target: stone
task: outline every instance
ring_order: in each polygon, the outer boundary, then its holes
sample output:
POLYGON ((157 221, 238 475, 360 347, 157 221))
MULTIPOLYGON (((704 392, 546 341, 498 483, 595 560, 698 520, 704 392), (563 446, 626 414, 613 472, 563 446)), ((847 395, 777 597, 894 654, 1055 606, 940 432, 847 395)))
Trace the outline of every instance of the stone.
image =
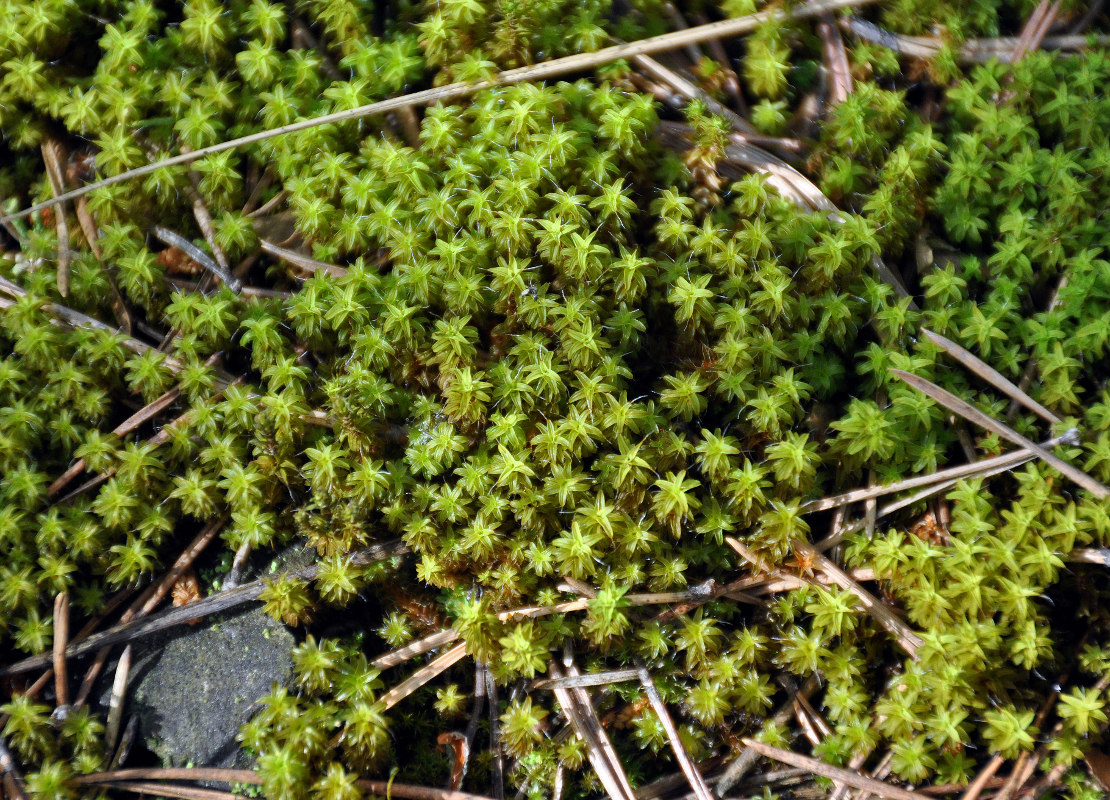
POLYGON ((125 704, 125 715, 138 714, 140 737, 166 766, 195 766, 220 767, 243 766, 237 736, 240 728, 258 709, 257 701, 272 691, 273 684, 287 684, 292 670, 291 651, 295 643, 292 633, 257 607, 203 621, 196 627, 183 626, 137 642, 125 704))

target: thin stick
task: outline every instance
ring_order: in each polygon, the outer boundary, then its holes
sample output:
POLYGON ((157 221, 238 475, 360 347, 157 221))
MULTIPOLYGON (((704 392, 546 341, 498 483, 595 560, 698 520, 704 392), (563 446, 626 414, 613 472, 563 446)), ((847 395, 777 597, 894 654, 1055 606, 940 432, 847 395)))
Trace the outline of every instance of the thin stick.
POLYGON ((386 710, 392 707, 459 661, 467 656, 465 643, 461 643, 419 669, 410 677, 390 690, 379 699, 386 710))
POLYGON ((53 655, 53 668, 55 684, 56 704, 59 709, 67 707, 69 703, 69 697, 68 676, 65 652, 69 637, 69 593, 64 591, 58 593, 55 599, 53 616, 54 622, 53 655))
MULTIPOLYGON (((222 528, 227 520, 227 516, 220 516, 202 530, 179 557, 166 575, 146 593, 142 595, 122 614, 117 627, 147 616, 167 595, 177 581, 199 556, 222 528)), ((87 671, 76 702, 78 706, 84 705, 92 689, 96 679, 104 668, 110 651, 110 646, 106 645, 99 650, 93 663, 87 671)))
MULTIPOLYGON (((669 17, 672 27, 677 30, 688 30, 689 26, 673 3, 669 2, 665 2, 662 7, 663 12, 669 17)), ((697 65, 704 56, 695 44, 689 44, 684 49, 692 65, 697 65)))
MULTIPOLYGON (((253 770, 214 768, 149 768, 119 770, 112 772, 75 776, 71 781, 78 785, 103 785, 132 778, 201 780, 260 785, 263 779, 253 770)), ((373 794, 385 797, 390 794, 412 800, 492 800, 484 796, 465 792, 451 791, 394 782, 360 779, 355 783, 373 794)), ((165 784, 152 784, 155 788, 143 790, 150 794, 158 794, 165 784)))
MULTIPOLYGON (((794 547, 800 554, 810 557, 820 570, 827 575, 831 582, 854 595, 859 601, 864 610, 895 638, 898 643, 912 658, 916 658, 916 651, 924 641, 896 616, 887 606, 872 595, 836 564, 820 553, 811 545, 796 541, 794 547)), ((743 544, 733 537, 726 537, 726 543, 747 560, 751 561, 756 558, 743 544)))
POLYGON ((713 800, 713 796, 700 772, 683 745, 677 729, 655 685, 651 674, 639 660, 637 666, 639 677, 652 708, 661 722, 677 761, 688 782, 697 800, 713 800))
MULTIPOLYGON (((1032 460, 1035 456, 1027 450, 1019 450, 997 456, 980 459, 970 463, 903 480, 896 483, 858 489, 804 504, 801 509, 806 514, 819 512, 915 488, 977 475, 983 472, 999 468, 1010 469, 1032 460)), ((1075 445, 1078 441, 1076 429, 1071 429, 1064 434, 1044 441, 1042 447, 1049 448, 1064 444, 1075 445)))
MULTIPOLYGON (((119 424, 112 432, 121 438, 151 419, 173 403, 179 396, 181 391, 180 387, 175 387, 141 409, 119 424)), ((86 459, 78 459, 48 487, 48 497, 54 497, 63 490, 69 483, 83 472, 86 466, 86 459)))
POLYGON ((936 401, 951 411, 1015 444, 1026 448, 1034 453, 1047 463, 1098 498, 1103 499, 1110 497, 1110 490, 1088 475, 1059 458, 1041 446, 1021 435, 1008 426, 992 418, 970 404, 938 386, 922 378, 902 370, 892 369, 891 373, 936 401))
MULTIPOLYGON (((636 800, 633 791, 608 737, 599 721, 585 689, 579 688, 569 689, 560 687, 555 689, 556 696, 572 728, 586 745, 588 758, 611 800, 636 800)), ((563 674, 556 661, 551 661, 548 672, 555 678, 562 678, 563 674)), ((568 675, 578 674, 571 663, 567 668, 568 675)))
POLYGON ((590 69, 622 59, 630 59, 637 55, 659 53, 716 38, 725 38, 747 34, 767 21, 811 18, 837 9, 869 5, 876 0, 814 0, 805 6, 787 11, 778 8, 669 33, 635 42, 616 45, 593 52, 573 55, 503 72, 491 79, 472 83, 456 83, 405 95, 255 133, 161 160, 96 182, 6 216, 1 221, 19 219, 47 207, 71 200, 102 187, 113 185, 169 167, 193 162, 207 156, 322 125, 339 123, 410 106, 455 100, 492 87, 544 80, 590 69))
POLYGON ((814 774, 858 788, 894 800, 924 800, 927 796, 916 792, 893 786, 881 781, 859 775, 849 770, 831 766, 817 759, 801 755, 788 750, 767 745, 750 738, 743 738, 743 744, 761 755, 786 764, 808 770, 814 774))
MULTIPOLYGON (((742 115, 747 115, 748 111, 740 86, 739 79, 719 38, 711 38, 705 43, 709 50, 714 61, 716 61, 724 75, 722 87, 731 97, 735 109, 742 115)), ((709 23, 707 18, 702 12, 694 12, 692 17, 699 26, 709 23)))
MULTIPOLYGON (((70 288, 70 270, 73 253, 70 248, 70 239, 64 204, 59 206, 54 217, 58 241, 57 280, 58 291, 62 297, 68 297, 70 288)), ((58 140, 51 138, 42 142, 41 151, 50 185, 55 198, 61 195, 65 192, 64 173, 61 164, 63 157, 62 145, 58 140)))
MULTIPOLYGON (((219 263, 205 253, 188 239, 165 227, 158 225, 153 228, 154 235, 166 245, 178 248, 192 259, 218 278, 230 288, 234 293, 239 294, 243 288, 240 280, 231 274, 225 263, 219 263)), ((226 263, 226 258, 220 250, 220 255, 226 263)), ((215 242, 209 242, 211 248, 215 242)), ((209 218, 209 227, 211 222, 209 218)))
POLYGON ((239 585, 247 561, 250 555, 252 549, 250 540, 246 539, 237 549, 229 572, 221 587, 223 589, 229 589, 234 588, 239 585))
POLYGON ((552 690, 557 687, 562 688, 600 686, 640 679, 641 675, 638 668, 628 668, 581 674, 573 676, 566 676, 559 678, 547 678, 534 681, 531 686, 531 690, 552 690))
POLYGON ((960 345, 941 335, 923 328, 921 333, 970 371, 1010 397, 1014 401, 1024 406, 1051 424, 1059 424, 1062 420, 1027 394, 1024 390, 960 345))
POLYGON ((838 29, 833 23, 831 16, 826 16, 819 21, 816 27, 818 33, 822 40, 824 57, 828 72, 830 85, 829 104, 835 106, 844 101, 853 92, 853 83, 845 46, 838 29))
POLYGON ((182 800, 239 800, 242 796, 229 792, 195 787, 153 782, 145 782, 107 781, 99 785, 111 788, 141 794, 178 798, 182 800))
MULTIPOLYGON (((289 571, 283 575, 259 579, 231 590, 215 594, 194 603, 166 610, 154 615, 114 626, 79 643, 72 643, 67 647, 66 658, 74 658, 98 650, 103 647, 137 639, 168 628, 228 610, 257 600, 275 578, 314 580, 318 571, 318 565, 311 565, 303 568, 289 571)), ((399 539, 369 546, 353 553, 351 563, 355 566, 363 566, 410 552, 408 545, 399 539)), ((50 656, 33 656, 0 669, 0 677, 17 674, 50 665, 50 656)))
POLYGON ((259 246, 262 251, 310 275, 318 271, 322 271, 334 277, 343 277, 348 271, 344 268, 311 258, 291 249, 285 248, 266 240, 259 240, 259 246))
MULTIPOLYGON (((54 303, 43 305, 43 310, 57 318, 58 323, 77 328, 87 328, 117 335, 120 331, 94 318, 59 304, 54 303)), ((24 297, 28 292, 0 275, 0 291, 16 299, 24 297)), ((142 355, 155 348, 132 337, 126 337, 119 344, 137 354, 142 355)), ((185 367, 180 361, 172 357, 166 357, 163 363, 172 373, 178 373, 185 367)), ((0 307, 8 307, 9 304, 0 304, 0 307)))
POLYGON ((961 796, 959 800, 976 800, 985 787, 988 781, 992 779, 995 774, 1006 760, 1001 756, 995 755, 968 786, 961 796))
MULTIPOLYGON (((476 661, 472 711, 464 734, 465 746, 465 752, 468 758, 473 751, 474 743, 487 697, 487 685, 486 676, 487 668, 483 662, 476 661)), ((461 769, 460 785, 465 778, 469 762, 465 761, 461 769)))

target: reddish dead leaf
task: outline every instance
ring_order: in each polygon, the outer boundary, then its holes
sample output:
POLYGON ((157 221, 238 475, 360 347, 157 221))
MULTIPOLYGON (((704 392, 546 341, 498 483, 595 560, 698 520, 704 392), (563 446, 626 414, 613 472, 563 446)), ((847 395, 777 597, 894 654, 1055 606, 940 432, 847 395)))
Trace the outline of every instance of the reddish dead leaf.
POLYGON ((642 713, 649 705, 649 700, 646 695, 642 695, 622 709, 609 712, 601 721, 602 727, 618 730, 628 728, 642 713))
POLYGON ((1093 749, 1086 754, 1085 759, 1087 765, 1091 773, 1101 786, 1103 790, 1110 791, 1110 756, 1099 750, 1093 749))
POLYGON ((465 735, 456 731, 442 732, 437 738, 438 744, 446 746, 452 753, 452 763, 450 779, 448 790, 453 792, 459 790, 463 779, 468 758, 469 745, 465 735))
POLYGON ((938 521, 934 512, 929 511, 916 523, 911 527, 910 532, 919 539, 933 545, 946 545, 950 540, 949 534, 938 521))
MULTIPOLYGON (((203 598, 196 576, 192 570, 186 570, 175 582, 172 588, 172 606, 181 607, 198 601, 203 598)), ((192 620, 186 624, 196 625, 200 620, 192 620)))
POLYGON ((194 276, 203 271, 202 267, 177 247, 170 247, 159 252, 156 257, 156 261, 164 267, 169 276, 194 276))

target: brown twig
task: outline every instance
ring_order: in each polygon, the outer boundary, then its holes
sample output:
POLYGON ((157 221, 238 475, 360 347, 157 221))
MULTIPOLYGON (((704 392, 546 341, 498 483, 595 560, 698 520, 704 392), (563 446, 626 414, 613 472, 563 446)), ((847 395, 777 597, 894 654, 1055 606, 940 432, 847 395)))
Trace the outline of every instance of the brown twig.
MULTIPOLYGON (((122 438, 144 424, 171 405, 179 396, 181 391, 180 387, 175 387, 148 404, 119 424, 111 433, 122 438)), ((86 459, 78 459, 48 487, 48 497, 54 497, 59 493, 75 478, 83 472, 86 466, 86 459)), ((217 363, 211 359, 207 363, 212 364, 217 363)))
POLYGON ((836 106, 845 100, 853 92, 853 82, 844 42, 831 16, 827 15, 816 24, 816 30, 822 41, 824 59, 829 78, 829 94, 828 101, 830 106, 836 106))
POLYGON ((976 777, 967 787, 961 796, 959 800, 976 800, 988 783, 1006 760, 1000 755, 994 755, 984 768, 980 771, 976 777))
POLYGON ((490 79, 471 83, 456 83, 417 92, 251 134, 167 158, 109 177, 3 217, 3 221, 19 219, 47 207, 75 199, 96 189, 134 179, 165 168, 193 162, 212 154, 242 147, 290 133, 382 113, 404 107, 450 101, 474 94, 488 88, 542 80, 590 69, 622 59, 630 59, 637 55, 659 53, 715 38, 726 38, 745 34, 772 20, 802 19, 821 15, 834 10, 869 5, 876 0, 815 0, 805 5, 788 11, 777 7, 742 17, 730 19, 629 43, 619 44, 592 52, 573 55, 503 72, 490 79))
POLYGON ((69 593, 64 591, 58 593, 55 599, 53 615, 54 629, 52 648, 56 703, 58 710, 69 706, 69 697, 68 674, 65 656, 65 649, 68 643, 69 635, 69 593))
POLYGON ((1018 42, 1011 56, 1011 63, 1015 63, 1024 57, 1027 53, 1037 50, 1041 45, 1058 14, 1061 6, 1060 0, 1050 4, 1047 0, 1042 0, 1034 10, 1018 38, 1018 42))
POLYGON ((380 702, 386 710, 392 707, 459 661, 466 657, 467 653, 465 643, 460 643, 424 666, 419 669, 407 679, 391 689, 380 698, 380 702))
MULTIPOLYGON (((57 285, 59 293, 63 298, 69 296, 70 284, 70 271, 73 253, 70 248, 70 239, 64 204, 59 204, 55 214, 55 225, 58 242, 57 285)), ((65 157, 62 143, 54 138, 48 138, 41 143, 41 151, 50 185, 55 198, 61 195, 65 192, 65 181, 62 163, 65 157)))

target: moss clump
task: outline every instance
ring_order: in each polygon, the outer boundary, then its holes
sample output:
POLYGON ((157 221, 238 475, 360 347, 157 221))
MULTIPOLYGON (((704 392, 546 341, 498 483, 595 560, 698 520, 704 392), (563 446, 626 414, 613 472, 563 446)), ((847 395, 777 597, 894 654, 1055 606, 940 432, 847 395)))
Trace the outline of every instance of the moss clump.
MULTIPOLYGON (((294 626, 371 596, 373 615, 356 638, 340 641, 308 633, 295 651, 296 675, 241 732, 270 798, 347 800, 360 776, 440 784, 449 766, 434 744, 449 717, 467 714, 473 660, 484 664, 503 697, 494 712, 511 782, 529 795, 543 796, 560 768, 578 773, 587 754, 550 694, 529 688, 560 650, 575 651, 584 671, 646 664, 695 758, 730 754, 744 735, 787 747, 794 733, 764 720, 783 695, 779 679, 822 678, 812 701, 830 725, 814 752, 832 763, 889 752, 896 779, 966 783, 989 753, 1011 758, 1042 744, 1058 764, 1072 765, 1104 727, 1105 692, 1091 681, 1107 662, 1106 592, 1064 566, 1076 547, 1108 544, 1108 509, 1039 465, 949 491, 947 529, 912 528, 923 507, 883 532, 849 534, 841 561, 872 573, 922 641, 908 657, 846 590, 817 584, 809 548, 830 523, 804 503, 852 487, 931 471, 961 456, 947 413, 889 373, 901 368, 935 381, 1001 418, 1006 403, 945 363, 923 325, 965 344, 1017 382, 1033 355, 1036 398, 1082 430, 1082 444, 1063 453, 1103 481, 1110 479, 1110 423, 1105 370, 1110 269, 1103 259, 1108 61, 1100 51, 1064 58, 1035 53, 1015 68, 981 67, 944 88, 946 116, 932 122, 914 108, 895 63, 856 44, 852 63, 894 78, 865 81, 824 120, 807 166, 841 212, 813 212, 782 198, 760 173, 735 178, 725 122, 695 102, 681 119, 682 152, 661 145, 660 109, 623 62, 576 82, 496 87, 416 117, 308 129, 252 147, 94 193, 87 206, 101 227, 96 249, 77 243, 67 306, 98 319, 131 319, 134 338, 86 323, 58 305, 55 227, 42 215, 16 230, 21 260, 7 260, 0 330, 0 538, 10 556, 0 570, 0 641, 31 655, 49 649, 53 595, 70 590, 82 615, 94 614, 112 590, 149 581, 200 524, 225 518, 224 547, 264 559, 294 539, 318 551, 316 581, 279 578, 262 595, 268 612, 294 626), (451 625, 472 657, 394 708, 376 652, 451 625), (151 221, 197 235, 192 196, 211 209, 213 243, 260 292, 241 296, 180 275, 177 254, 150 237, 151 221), (760 601, 717 589, 750 570, 723 542, 734 536, 759 567, 797 586, 760 601), (336 266, 301 281, 256 251, 283 226, 305 253, 336 266), (134 409, 179 390, 153 430, 111 434, 134 409), (360 547, 397 537, 412 557, 358 568, 349 556, 360 547), (102 478, 61 503, 54 481, 76 457, 102 478), (1034 720, 1058 673, 1071 673, 1053 717, 1034 720), (904 298, 872 269, 881 255, 913 292, 904 298), (656 616, 652 593, 689 604, 656 616), (246 214, 265 202, 272 212, 262 221, 246 214), (503 614, 533 605, 545 614, 503 614)), ((603 44, 606 31, 640 35, 659 23, 652 5, 500 4, 495 14, 470 1, 372 14, 357 3, 193 3, 170 9, 139 2, 113 4, 96 48, 78 33, 80 3, 9 3, 8 27, 42 17, 0 52, 4 144, 18 157, 0 173, 0 193, 25 201, 49 194, 33 144, 78 134, 96 141, 96 169, 112 175, 160 154, 364 103, 420 82, 443 83, 603 44)), ((782 127, 814 80, 820 45, 804 25, 772 22, 756 32, 741 68, 764 128, 782 127)), ((65 796, 67 774, 104 767, 96 721, 51 732, 46 707, 14 697, 4 731, 40 797, 65 796)), ((673 770, 663 726, 632 683, 594 695, 624 766, 637 784, 673 770)), ((993 32, 1011 12, 983 3, 954 36, 993 32)), ((914 34, 928 13, 916 5, 892 27, 914 34)), ((467 787, 497 770, 476 755, 467 787)), ((965 442, 987 454, 1002 449, 994 435, 965 442)), ((1015 415, 1015 428, 1036 437, 1036 417, 1015 415)), ((579 795, 596 789, 588 773, 566 788, 579 795)))

